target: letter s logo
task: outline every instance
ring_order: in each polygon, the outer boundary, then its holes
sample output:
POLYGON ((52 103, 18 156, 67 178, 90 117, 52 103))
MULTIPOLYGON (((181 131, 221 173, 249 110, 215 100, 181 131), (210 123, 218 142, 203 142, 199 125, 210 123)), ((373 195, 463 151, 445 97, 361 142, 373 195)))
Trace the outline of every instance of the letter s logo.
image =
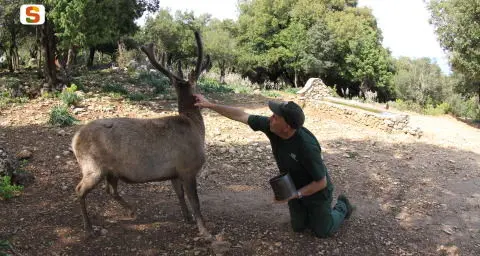
POLYGON ((38 7, 34 6, 28 6, 26 9, 26 17, 27 15, 26 21, 29 23, 38 23, 40 20, 40 15, 38 14, 40 11, 40 9, 38 7), (31 18, 32 17, 34 18, 31 18))
POLYGON ((20 22, 25 25, 40 25, 44 23, 45 21, 45 8, 43 5, 33 4, 24 4, 26 5, 21 5, 20 10, 20 22))

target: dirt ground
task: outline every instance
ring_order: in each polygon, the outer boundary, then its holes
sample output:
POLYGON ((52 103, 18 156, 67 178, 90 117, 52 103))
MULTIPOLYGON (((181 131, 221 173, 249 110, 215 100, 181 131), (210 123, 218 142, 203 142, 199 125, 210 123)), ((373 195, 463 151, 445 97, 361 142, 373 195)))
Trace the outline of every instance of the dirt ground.
MULTIPOLYGON (((290 229, 287 205, 273 203, 273 195, 267 180, 278 174, 267 138, 261 133, 251 131, 248 127, 225 118, 209 110, 203 110, 207 131, 207 162, 198 180, 202 212, 211 233, 232 244, 226 255, 480 255, 480 130, 449 117, 430 117, 411 115, 412 122, 424 130, 425 135, 419 139, 405 134, 390 134, 363 126, 347 119, 329 116, 308 105, 305 109, 307 118, 305 126, 315 134, 322 146, 325 161, 335 186, 335 194, 346 193, 358 209, 333 238, 319 239, 308 233, 293 233, 290 229)), ((51 99, 36 99, 27 104, 0 110, 0 142, 13 154, 25 149, 34 153, 25 168, 36 177, 35 183, 17 197, 0 202, 0 240, 9 240, 15 251, 3 251, 15 255, 215 255, 210 242, 199 238, 196 226, 183 221, 177 199, 169 182, 128 185, 120 182, 119 189, 126 200, 137 206, 137 219, 124 218, 125 212, 99 187, 88 195, 87 204, 94 226, 101 234, 88 240, 84 236, 79 206, 73 190, 81 178, 78 166, 69 148, 73 134, 81 125, 65 128, 47 126, 48 112, 58 101, 51 99)), ((83 122, 104 117, 156 117, 174 114, 176 107, 175 101, 159 100, 131 103, 104 96, 94 95, 84 100, 85 110, 75 116, 83 122)), ((264 96, 237 95, 209 96, 223 103, 243 107, 251 114, 269 114, 264 96)))

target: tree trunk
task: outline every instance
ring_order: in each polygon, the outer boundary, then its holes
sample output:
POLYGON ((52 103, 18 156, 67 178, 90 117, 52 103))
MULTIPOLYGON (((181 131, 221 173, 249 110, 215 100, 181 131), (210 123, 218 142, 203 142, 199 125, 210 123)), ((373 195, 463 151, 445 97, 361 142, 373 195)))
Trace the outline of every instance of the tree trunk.
POLYGON ((223 84, 225 83, 225 77, 226 73, 225 75, 226 72, 225 71, 226 67, 225 66, 227 65, 223 64, 221 65, 220 66, 220 83, 223 84))
POLYGON ((118 40, 117 45, 118 45, 117 49, 118 53, 117 58, 117 62, 119 65, 119 67, 123 68, 127 67, 128 69, 129 60, 126 59, 126 47, 125 43, 121 40, 118 40))
POLYGON ((73 46, 70 46, 68 52, 67 60, 66 65, 66 69, 69 70, 71 66, 74 62, 75 56, 75 52, 73 46))
POLYGON ((8 62, 9 71, 12 72, 13 72, 19 68, 18 51, 18 49, 16 43, 16 39, 17 31, 15 28, 15 26, 13 26, 10 30, 10 42, 8 62))
POLYGON ((477 83, 478 89, 477 90, 478 102, 478 106, 480 106, 480 82, 478 85, 477 83))
POLYGON ((36 26, 36 43, 38 48, 40 48, 37 51, 37 63, 38 73, 41 74, 42 72, 42 50, 40 49, 41 45, 41 28, 40 26, 36 26))
POLYGON ((294 69, 294 87, 297 88, 298 88, 298 73, 296 69, 294 69))
POLYGON ((89 67, 89 68, 93 66, 93 62, 95 53, 95 49, 94 47, 90 47, 89 50, 89 57, 87 63, 87 67, 89 67))
POLYGON ((9 49, 9 54, 7 59, 8 61, 8 66, 9 72, 13 73, 14 71, 13 62, 12 51, 13 50, 9 49))
POLYGON ((42 26, 41 33, 41 38, 45 59, 44 72, 46 81, 48 85, 48 90, 52 92, 58 82, 56 74, 55 53, 56 47, 55 42, 55 38, 53 28, 50 21, 46 20, 42 26))

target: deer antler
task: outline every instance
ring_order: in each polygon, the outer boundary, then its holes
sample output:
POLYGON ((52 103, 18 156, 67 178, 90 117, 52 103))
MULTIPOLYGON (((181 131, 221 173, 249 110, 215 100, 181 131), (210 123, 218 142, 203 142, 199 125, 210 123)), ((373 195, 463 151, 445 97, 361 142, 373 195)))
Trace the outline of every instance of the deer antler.
POLYGON ((141 49, 147 56, 152 65, 158 70, 164 74, 171 79, 174 79, 180 82, 186 82, 184 79, 178 76, 171 72, 162 65, 156 61, 153 48, 154 47, 153 43, 149 43, 149 44, 142 46, 141 49))
POLYGON ((205 58, 205 60, 203 64, 201 71, 202 69, 202 71, 207 69, 210 68, 212 63, 211 62, 211 58, 209 54, 207 54, 205 58))
POLYGON ((197 61, 195 71, 195 75, 194 77, 197 81, 200 75, 203 70, 203 57, 204 59, 203 52, 203 45, 201 36, 199 32, 197 30, 194 32, 197 45, 197 61))
MULTIPOLYGON (((189 83, 180 76, 172 72, 163 66, 162 64, 158 63, 155 57, 153 47, 154 47, 153 43, 150 43, 141 47, 141 49, 147 56, 152 65, 161 72, 170 78, 172 82, 178 85, 186 85, 189 83)), ((201 72, 209 65, 211 57, 207 56, 207 60, 204 64, 203 45, 201 36, 199 31, 195 30, 194 32, 197 45, 197 60, 195 69, 189 75, 188 81, 193 82, 190 80, 197 81, 200 76, 201 72)))

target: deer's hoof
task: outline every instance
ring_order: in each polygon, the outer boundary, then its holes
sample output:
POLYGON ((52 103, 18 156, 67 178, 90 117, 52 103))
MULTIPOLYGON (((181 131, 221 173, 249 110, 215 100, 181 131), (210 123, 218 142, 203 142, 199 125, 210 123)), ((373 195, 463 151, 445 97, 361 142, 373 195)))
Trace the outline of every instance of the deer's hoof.
POLYGON ((200 236, 206 240, 210 240, 208 241, 212 240, 212 241, 214 240, 213 237, 208 231, 205 230, 200 232, 200 236))
POLYGON ((86 228, 85 231, 85 235, 84 233, 85 239, 92 239, 96 237, 97 235, 93 229, 91 228, 86 228))
POLYGON ((132 210, 128 212, 128 217, 132 219, 136 219, 137 215, 136 217, 136 214, 134 210, 132 210))

